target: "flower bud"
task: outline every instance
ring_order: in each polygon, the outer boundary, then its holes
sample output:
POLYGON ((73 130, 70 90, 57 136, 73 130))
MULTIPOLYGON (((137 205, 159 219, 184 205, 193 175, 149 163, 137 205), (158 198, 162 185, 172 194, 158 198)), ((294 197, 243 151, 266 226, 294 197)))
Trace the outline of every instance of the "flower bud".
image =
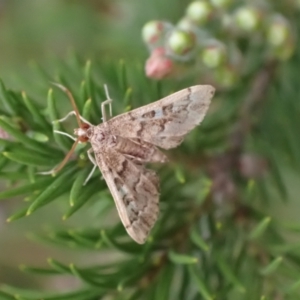
POLYGON ((227 53, 226 52, 225 46, 221 42, 215 41, 213 41, 205 47, 202 51, 201 55, 204 65, 208 67, 209 68, 215 68, 219 66, 225 62, 226 60, 227 53))
POLYGON ((156 47, 159 45, 161 45, 166 34, 173 27, 170 23, 159 21, 155 21, 155 20, 147 23, 143 26, 142 33, 142 37, 144 42, 152 48, 156 47))
POLYGON ((187 18, 199 25, 206 23, 211 17, 213 13, 213 8, 209 2, 204 0, 198 0, 200 1, 195 1, 191 3, 190 4, 187 8, 186 13, 187 18))
POLYGON ((287 20, 283 17, 279 15, 275 15, 271 20, 267 26, 267 40, 269 44, 276 47, 281 46, 290 38, 291 29, 289 25, 287 20))
POLYGON ((260 23, 261 19, 261 12, 257 9, 254 7, 240 7, 236 12, 234 17, 236 26, 240 29, 247 32, 251 32, 255 31, 258 27, 260 23))
POLYGON ((272 55, 278 59, 283 60, 288 60, 293 53, 295 49, 295 42, 289 22, 282 16, 278 14, 272 17, 270 21, 267 25, 266 31, 266 35, 267 41, 270 47, 270 51, 272 55))
POLYGON ((166 42, 166 46, 170 55, 172 56, 172 55, 180 57, 185 57, 190 54, 193 49, 195 48, 196 44, 195 35, 191 32, 186 31, 182 30, 174 30, 169 36, 166 42))
POLYGON ((157 79, 162 79, 164 78, 172 72, 174 67, 173 62, 171 59, 166 56, 166 52, 164 48, 160 47, 153 50, 150 56, 146 62, 145 69, 146 76, 150 78, 157 79))

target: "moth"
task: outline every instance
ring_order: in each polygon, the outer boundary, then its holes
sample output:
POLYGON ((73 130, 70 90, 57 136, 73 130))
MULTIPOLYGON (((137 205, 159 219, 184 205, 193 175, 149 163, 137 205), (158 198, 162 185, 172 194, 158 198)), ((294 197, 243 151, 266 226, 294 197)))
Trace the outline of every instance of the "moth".
POLYGON ((107 100, 101 104, 103 123, 97 125, 93 125, 80 116, 73 97, 70 91, 62 85, 55 84, 67 94, 74 109, 66 117, 57 121, 62 121, 71 115, 75 115, 79 126, 74 132, 76 138, 63 132, 55 132, 67 135, 75 141, 71 149, 61 164, 49 172, 54 173, 60 170, 70 157, 78 143, 90 142, 91 148, 87 153, 94 167, 88 179, 92 176, 93 171, 98 166, 114 199, 121 221, 131 238, 140 244, 144 243, 159 215, 159 179, 154 171, 146 168, 145 163, 163 163, 167 161, 167 156, 158 148, 169 149, 178 146, 183 140, 187 133, 200 124, 206 114, 215 90, 211 85, 196 85, 177 92, 157 101, 109 119, 107 118, 105 106, 109 105, 111 116, 111 105, 112 101, 105 85, 107 100))

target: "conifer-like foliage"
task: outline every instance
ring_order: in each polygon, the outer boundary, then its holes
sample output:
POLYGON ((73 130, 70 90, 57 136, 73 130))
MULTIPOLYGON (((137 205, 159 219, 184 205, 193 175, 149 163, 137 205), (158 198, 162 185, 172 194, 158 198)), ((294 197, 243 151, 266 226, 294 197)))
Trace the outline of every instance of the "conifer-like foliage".
MULTIPOLYGON (((206 8, 207 16, 193 14, 199 7, 187 9, 183 22, 167 26, 168 33, 159 36, 160 41, 154 45, 149 37, 149 30, 144 29, 143 36, 152 56, 156 48, 165 47, 163 57, 171 62, 172 68, 165 73, 159 73, 160 80, 145 77, 143 60, 97 58, 90 61, 73 53, 65 61, 57 60, 53 63, 58 71, 52 73, 44 67, 34 64, 34 72, 38 78, 36 95, 32 97, 24 91, 6 89, 5 82, 0 84, 0 120, 1 136, 0 177, 6 184, 6 188, 0 191, 0 201, 16 197, 20 199, 20 208, 7 218, 9 223, 38 213, 41 208, 46 211, 52 202, 64 202, 66 208, 62 217, 66 222, 55 229, 33 232, 34 239, 57 246, 75 249, 83 253, 88 250, 100 257, 95 263, 87 263, 49 258, 47 267, 22 265, 21 271, 47 277, 66 275, 78 279, 79 284, 68 291, 35 291, 1 284, 0 300, 42 300, 153 299, 157 300, 176 299, 235 300, 300 299, 300 266, 299 239, 300 223, 292 224, 278 216, 273 216, 273 198, 279 198, 288 206, 291 200, 289 191, 290 185, 285 178, 287 170, 299 172, 300 164, 300 111, 298 74, 300 66, 300 50, 295 41, 300 29, 297 1, 284 8, 279 0, 264 7, 256 6, 251 7, 239 1, 206 1, 190 3, 206 8), (82 185, 93 167, 86 154, 90 145, 80 145, 64 168, 54 176, 46 176, 38 173, 49 170, 62 161, 73 142, 68 137, 55 134, 54 129, 72 134, 76 123, 71 119, 61 123, 55 122, 72 108, 66 96, 49 81, 61 83, 72 91, 81 115, 95 125, 101 122, 100 103, 105 100, 104 84, 108 85, 113 104, 114 115, 149 103, 188 86, 209 83, 216 87, 217 92, 203 124, 191 132, 180 147, 166 153, 171 161, 163 166, 152 166, 160 176, 160 216, 145 245, 139 245, 130 239, 118 218, 114 202, 100 173, 96 172, 86 185, 82 185), (84 224, 68 225, 68 219, 80 214, 88 207, 93 213, 84 224), (226 17, 234 31, 222 31, 221 17, 226 17), (50 87, 47 94, 38 91, 38 87, 50 87), (170 36, 177 34, 181 37, 170 41, 170 36), (273 30, 270 26, 274 20, 277 27, 273 30), (240 59, 236 65, 236 54, 240 59), (187 51, 180 52, 187 45, 187 51)), ((151 23, 154 29, 158 23, 151 23)))

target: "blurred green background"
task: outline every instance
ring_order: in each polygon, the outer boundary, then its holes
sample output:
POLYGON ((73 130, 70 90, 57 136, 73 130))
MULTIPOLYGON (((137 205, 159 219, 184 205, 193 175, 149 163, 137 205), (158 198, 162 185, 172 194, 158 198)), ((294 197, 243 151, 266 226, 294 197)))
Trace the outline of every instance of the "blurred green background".
MULTIPOLYGON (((56 67, 52 65, 53 59, 68 59, 69 53, 74 52, 87 60, 102 57, 117 61, 121 59, 132 59, 142 62, 149 56, 141 37, 141 28, 148 20, 157 19, 176 21, 181 17, 186 6, 191 1, 177 0, 162 1, 158 0, 93 0, 78 1, 64 0, 0 0, 0 76, 8 87, 24 91, 30 95, 35 95, 36 84, 31 85, 31 81, 38 80, 32 72, 37 63, 47 67, 54 76, 56 67)), ((53 247, 34 242, 27 238, 28 233, 53 226, 65 226, 72 225, 83 226, 89 223, 89 218, 94 214, 88 207, 81 212, 80 217, 76 215, 70 220, 64 222, 60 219, 66 208, 63 203, 56 202, 34 214, 30 216, 8 224, 4 220, 18 208, 19 200, 9 200, 0 202, 0 283, 11 284, 20 287, 37 287, 60 290, 69 289, 77 286, 78 282, 72 278, 57 276, 51 279, 24 274, 18 270, 17 266, 24 263, 35 266, 45 266, 48 257, 64 260, 88 263, 103 260, 102 256, 90 251, 73 251, 69 249, 53 247)), ((283 205, 275 192, 269 212, 283 221, 295 222, 299 221, 299 197, 300 189, 299 182, 300 178, 297 172, 281 164, 284 178, 291 201, 283 205)), ((41 103, 45 100, 49 86, 41 86, 40 90, 44 91, 45 99, 38 99, 41 103)), ((105 260, 109 259, 109 254, 105 254, 105 260)))
POLYGON ((170 1, 139 1, 135 0, 123 1, 61 1, 57 0, 51 1, 26 0, 20 1, 1 1, 1 26, 0 30, 1 54, 0 60, 1 68, 1 77, 16 85, 13 79, 17 73, 26 75, 29 61, 46 62, 51 56, 66 57, 68 52, 74 50, 83 57, 90 58, 104 56, 114 57, 117 59, 130 57, 139 58, 146 58, 147 54, 141 38, 141 28, 148 21, 154 19, 165 19, 172 21, 180 17, 189 1, 173 1, 174 5, 170 10, 170 1))

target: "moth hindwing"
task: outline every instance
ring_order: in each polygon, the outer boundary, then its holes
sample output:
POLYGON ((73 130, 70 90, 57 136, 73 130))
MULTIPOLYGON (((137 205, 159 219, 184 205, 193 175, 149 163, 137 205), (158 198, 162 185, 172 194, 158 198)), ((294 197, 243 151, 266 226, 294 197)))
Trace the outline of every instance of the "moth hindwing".
MULTIPOLYGON (((215 90, 211 85, 197 85, 179 91, 160 100, 114 117, 110 120, 106 120, 104 104, 112 104, 107 91, 107 100, 102 105, 103 123, 94 126, 80 116, 76 107, 75 112, 80 127, 74 131, 77 136, 75 143, 82 142, 90 142, 92 147, 88 152, 89 157, 94 165, 99 167, 102 174, 114 199, 121 220, 129 235, 138 243, 144 243, 159 215, 159 181, 155 172, 146 168, 145 163, 163 163, 167 161, 166 157, 158 148, 169 149, 178 146, 183 140, 185 135, 195 127, 201 123, 207 111, 215 90)), ((69 96, 75 108, 75 103, 69 91, 69 96)), ((66 88, 58 86, 68 92, 66 88)), ((66 160, 70 156, 68 153, 66 160)))

